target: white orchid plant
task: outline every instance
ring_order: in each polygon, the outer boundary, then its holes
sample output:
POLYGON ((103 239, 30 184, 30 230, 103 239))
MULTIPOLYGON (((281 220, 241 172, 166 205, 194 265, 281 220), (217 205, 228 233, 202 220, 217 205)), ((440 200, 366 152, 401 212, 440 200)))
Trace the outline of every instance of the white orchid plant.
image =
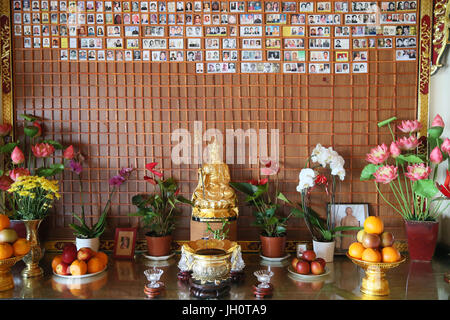
POLYGON ((356 230, 362 229, 359 227, 341 226, 332 229, 331 212, 327 212, 326 220, 322 217, 311 208, 309 203, 311 191, 315 186, 323 186, 328 196, 330 196, 330 203, 334 205, 335 199, 335 194, 338 177, 342 182, 345 178, 346 172, 344 168, 345 161, 343 157, 338 154, 332 147, 324 148, 321 144, 317 144, 307 161, 306 166, 299 172, 299 183, 296 189, 301 195, 301 199, 300 208, 295 206, 293 203, 285 199, 297 212, 297 216, 301 214, 304 219, 308 229, 315 241, 333 241, 334 237, 338 236, 342 236, 341 231, 356 230), (320 168, 329 169, 331 177, 331 190, 329 190, 329 178, 324 174, 318 173, 320 168))

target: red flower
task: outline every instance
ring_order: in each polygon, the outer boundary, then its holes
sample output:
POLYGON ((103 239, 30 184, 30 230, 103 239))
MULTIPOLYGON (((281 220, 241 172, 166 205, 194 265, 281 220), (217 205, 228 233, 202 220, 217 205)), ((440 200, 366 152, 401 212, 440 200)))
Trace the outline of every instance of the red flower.
POLYGON ((7 191, 10 187, 13 182, 13 180, 7 175, 2 175, 0 178, 0 190, 7 191))
POLYGON ((146 164, 146 169, 148 170, 160 178, 164 176, 163 175, 161 172, 154 170, 152 170, 156 167, 158 163, 157 162, 154 162, 146 164))
POLYGON ((318 174, 315 180, 315 184, 317 185, 324 184, 324 185, 327 184, 327 179, 325 175, 323 175, 319 174, 319 176, 318 174))
POLYGON ((446 172, 447 174, 446 179, 443 185, 438 185, 438 187, 442 194, 448 198, 450 198, 450 173, 448 169, 446 172))
POLYGON ((147 176, 144 176, 144 180, 154 185, 155 185, 157 184, 155 180, 147 176))
POLYGON ((38 124, 40 123, 36 121, 33 123, 33 127, 34 126, 38 128, 38 132, 37 133, 34 137, 38 137, 41 136, 42 132, 42 128, 40 124, 38 124))
POLYGON ((63 153, 63 158, 67 160, 72 160, 74 157, 74 149, 72 145, 71 145, 65 149, 63 153))
POLYGON ((31 147, 32 151, 36 158, 44 158, 50 156, 55 151, 55 147, 54 149, 53 145, 46 143, 39 143, 34 146, 31 147))
POLYGON ((1 125, 0 126, 0 136, 5 136, 9 134, 12 128, 11 124, 6 123, 1 125))
POLYGON ((268 181, 268 179, 266 178, 258 180, 254 179, 248 181, 248 183, 249 183, 256 186, 261 185, 265 185, 268 181))
POLYGON ((175 190, 174 196, 178 196, 179 192, 180 194, 180 190, 178 187, 176 191, 175 190))

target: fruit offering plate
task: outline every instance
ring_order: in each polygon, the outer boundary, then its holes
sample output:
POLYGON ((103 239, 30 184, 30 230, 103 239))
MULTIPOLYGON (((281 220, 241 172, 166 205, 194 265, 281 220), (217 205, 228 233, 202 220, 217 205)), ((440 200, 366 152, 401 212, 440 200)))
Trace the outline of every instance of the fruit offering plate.
POLYGON ((165 256, 151 256, 143 253, 142 255, 146 258, 150 260, 156 261, 160 261, 167 260, 174 256, 175 254, 174 252, 169 255, 165 256))
POLYGON ((279 262, 289 258, 290 256, 290 254, 286 254, 286 255, 282 257, 272 258, 264 256, 261 254, 260 253, 260 257, 264 260, 275 262, 279 262))
POLYGON ((82 279, 92 277, 100 274, 106 270, 107 268, 107 266, 104 266, 106 267, 102 270, 98 272, 94 273, 89 273, 82 275, 77 276, 71 275, 63 275, 57 274, 54 270, 53 273, 54 275, 61 278, 70 279, 82 279))
POLYGON ((386 270, 397 267, 398 266, 406 260, 406 257, 402 255, 401 256, 400 260, 399 260, 395 262, 372 262, 366 261, 359 259, 357 259, 351 256, 347 253, 346 254, 346 255, 352 262, 366 270, 369 267, 373 267, 378 268, 381 270, 386 270))
POLYGON ((320 280, 330 274, 330 270, 326 267, 325 268, 325 272, 319 275, 310 274, 306 275, 300 274, 294 271, 291 265, 288 268, 289 273, 291 274, 294 279, 298 280, 302 280, 311 281, 320 280))
POLYGON ((63 284, 87 284, 97 281, 106 277, 108 273, 103 273, 103 271, 101 271, 101 272, 93 274, 87 274, 90 276, 88 277, 83 278, 79 276, 63 276, 55 274, 53 275, 52 280, 52 281, 63 284))

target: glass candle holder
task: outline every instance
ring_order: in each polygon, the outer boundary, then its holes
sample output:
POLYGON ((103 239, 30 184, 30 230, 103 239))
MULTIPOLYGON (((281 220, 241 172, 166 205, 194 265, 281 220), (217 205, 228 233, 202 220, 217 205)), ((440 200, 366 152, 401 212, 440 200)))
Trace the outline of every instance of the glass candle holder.
POLYGON ((144 271, 144 275, 148 278, 146 279, 151 283, 147 286, 151 288, 156 288, 160 287, 160 283, 157 282, 160 280, 162 273, 163 275, 163 270, 158 268, 151 268, 153 269, 148 269, 144 271))
POLYGON ((262 282, 256 287, 264 289, 265 288, 270 288, 270 279, 273 275, 273 272, 268 270, 260 270, 255 272, 254 273, 254 274, 257 278, 259 282, 262 282))

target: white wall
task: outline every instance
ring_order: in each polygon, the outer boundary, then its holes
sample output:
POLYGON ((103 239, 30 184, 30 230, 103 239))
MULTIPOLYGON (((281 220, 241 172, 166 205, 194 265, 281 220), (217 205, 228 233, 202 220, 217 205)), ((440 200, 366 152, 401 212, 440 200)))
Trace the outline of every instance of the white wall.
MULTIPOLYGON (((445 67, 441 68, 436 74, 431 77, 430 106, 429 113, 430 125, 436 114, 440 114, 446 126, 442 136, 450 138, 450 54, 448 49, 445 67)), ((450 207, 440 216, 440 228, 439 241, 449 246, 450 246, 450 207)), ((445 176, 445 170, 448 166, 445 164, 441 164, 439 169, 438 180, 439 182, 443 183, 445 176)))

